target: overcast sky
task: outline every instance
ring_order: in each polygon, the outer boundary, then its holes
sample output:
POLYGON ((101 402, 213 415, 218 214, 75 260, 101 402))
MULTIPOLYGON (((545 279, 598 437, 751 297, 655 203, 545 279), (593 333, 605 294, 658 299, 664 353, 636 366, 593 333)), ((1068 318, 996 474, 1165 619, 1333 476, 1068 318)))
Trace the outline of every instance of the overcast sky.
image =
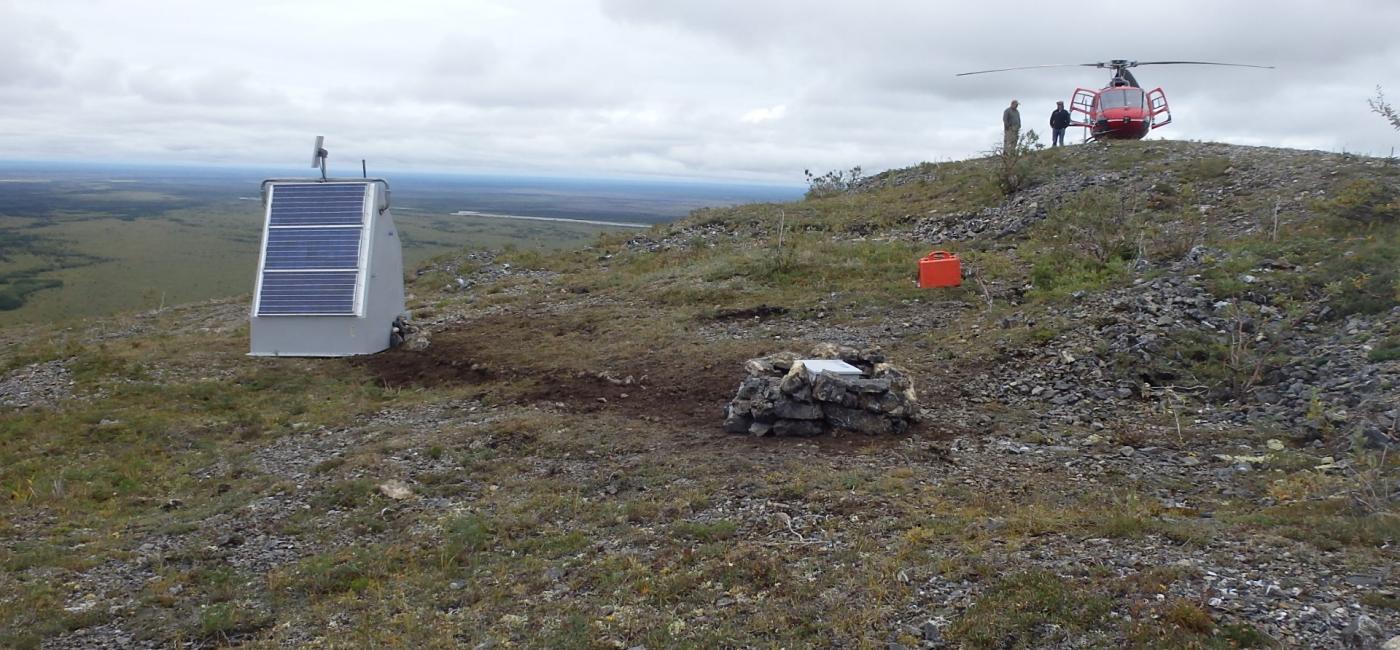
POLYGON ((1066 68, 955 78, 955 72, 1030 64, 1091 62, 1114 58, 1214 60, 1278 66, 1276 70, 1163 66, 1136 69, 1141 84, 1165 87, 1176 120, 1151 136, 1383 154, 1400 145, 1400 136, 1366 106, 1378 83, 1400 104, 1400 0, 1177 0, 1165 3, 1083 2, 995 2, 768 0, 326 0, 0 0, 0 159, 91 160, 288 165, 309 157, 313 135, 325 134, 333 171, 355 167, 362 156, 377 168, 599 176, 666 176, 801 183, 803 171, 863 166, 867 171, 978 155, 999 141, 1000 111, 1013 96, 1021 100, 1024 124, 1043 132, 1052 106, 1079 86, 1098 88, 1109 75, 1093 68, 1066 68))

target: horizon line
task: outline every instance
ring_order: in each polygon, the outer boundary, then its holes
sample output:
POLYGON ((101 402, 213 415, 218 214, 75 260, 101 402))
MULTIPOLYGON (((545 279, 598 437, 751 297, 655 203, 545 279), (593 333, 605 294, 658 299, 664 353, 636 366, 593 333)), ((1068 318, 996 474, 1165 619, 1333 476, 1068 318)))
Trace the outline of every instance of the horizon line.
MULTIPOLYGON (((615 176, 538 171, 472 171, 456 169, 406 168, 388 167, 377 173, 417 175, 552 180, 619 181, 662 184, 666 183, 764 187, 787 189, 802 189, 806 184, 801 182, 788 183, 773 181, 700 176, 620 174, 615 176)), ((124 160, 82 159, 46 159, 0 158, 0 165, 17 166, 30 165, 77 166, 115 166, 157 168, 184 168, 259 171, 273 175, 302 167, 293 165, 279 165, 242 162, 234 163, 210 162, 124 160)), ((317 175, 312 171, 307 178, 317 175)))

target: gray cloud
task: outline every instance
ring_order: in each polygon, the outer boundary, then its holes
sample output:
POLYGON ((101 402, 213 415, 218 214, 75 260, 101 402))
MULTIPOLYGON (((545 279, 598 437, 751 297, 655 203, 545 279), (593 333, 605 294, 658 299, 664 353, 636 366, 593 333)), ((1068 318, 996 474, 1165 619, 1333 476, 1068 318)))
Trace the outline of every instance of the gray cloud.
POLYGON ((998 112, 1013 95, 1023 101, 1026 125, 1040 129, 1056 99, 1066 99, 1076 86, 1096 88, 1108 78, 1102 69, 1061 68, 955 78, 966 70, 1115 58, 1220 60, 1277 65, 1274 71, 1167 66, 1138 69, 1142 83, 1166 88, 1176 120, 1154 136, 1386 153, 1400 138, 1364 104, 1378 82, 1400 97, 1400 48, 1390 33, 1400 21, 1400 3, 1384 0, 1177 1, 1146 20, 1117 21, 1111 29, 1093 29, 1085 16, 1116 15, 1124 6, 1116 2, 1051 11, 1032 1, 961 6, 917 1, 717 0, 701 3, 636 0, 420 0, 389 5, 368 0, 216 3, 151 0, 62 0, 20 4, 0 1, 0 84, 9 110, 0 113, 0 151, 12 158, 81 158, 281 164, 300 161, 311 135, 327 134, 333 161, 366 158, 381 166, 508 172, 697 176, 800 182, 802 169, 880 168, 976 155, 998 140, 998 112))
POLYGON ((14 7, 0 6, 0 58, 0 88, 15 92, 26 89, 55 87, 65 68, 70 62, 76 49, 75 39, 61 28, 57 21, 49 17, 27 13, 14 7))
POLYGON ((208 107, 258 106, 270 112, 277 110, 285 100, 277 91, 256 85, 250 72, 244 70, 221 68, 191 72, 157 68, 145 68, 125 72, 126 90, 137 98, 154 105, 172 104, 208 107))

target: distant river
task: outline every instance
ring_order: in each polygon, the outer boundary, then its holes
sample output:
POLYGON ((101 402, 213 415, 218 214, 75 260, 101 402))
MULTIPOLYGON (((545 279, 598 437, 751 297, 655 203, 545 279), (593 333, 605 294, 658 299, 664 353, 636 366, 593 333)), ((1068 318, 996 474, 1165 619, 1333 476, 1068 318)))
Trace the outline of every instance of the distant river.
POLYGON ((489 213, 467 210, 462 210, 452 213, 455 216, 466 216, 507 219, 544 221, 576 223, 594 225, 636 228, 646 229, 652 226, 649 224, 579 219, 499 214, 489 213))

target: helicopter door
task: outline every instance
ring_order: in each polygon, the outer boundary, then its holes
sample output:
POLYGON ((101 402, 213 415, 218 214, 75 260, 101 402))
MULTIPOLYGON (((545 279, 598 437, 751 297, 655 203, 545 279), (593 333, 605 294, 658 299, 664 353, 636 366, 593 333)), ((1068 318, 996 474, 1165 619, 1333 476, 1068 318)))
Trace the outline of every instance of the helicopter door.
POLYGON ((1088 126, 1092 124, 1093 120, 1093 114, 1096 108, 1098 97, 1098 93, 1094 91, 1082 88, 1077 88, 1072 97, 1070 109, 1072 113, 1081 113, 1085 116, 1081 119, 1077 119, 1072 122, 1072 126, 1088 126))
POLYGON ((1086 142, 1090 136, 1090 129, 1094 121, 1094 114, 1097 110, 1099 96, 1096 91, 1081 88, 1077 88, 1072 96, 1070 109, 1072 116, 1071 126, 1081 127, 1085 129, 1083 137, 1086 142), (1082 114, 1082 118, 1074 114, 1082 114))
POLYGON ((1167 101, 1163 90, 1159 87, 1147 93, 1148 110, 1153 122, 1151 128, 1155 129, 1170 123, 1172 119, 1167 101), (1165 115, 1165 119, 1158 120, 1158 115, 1165 115))

